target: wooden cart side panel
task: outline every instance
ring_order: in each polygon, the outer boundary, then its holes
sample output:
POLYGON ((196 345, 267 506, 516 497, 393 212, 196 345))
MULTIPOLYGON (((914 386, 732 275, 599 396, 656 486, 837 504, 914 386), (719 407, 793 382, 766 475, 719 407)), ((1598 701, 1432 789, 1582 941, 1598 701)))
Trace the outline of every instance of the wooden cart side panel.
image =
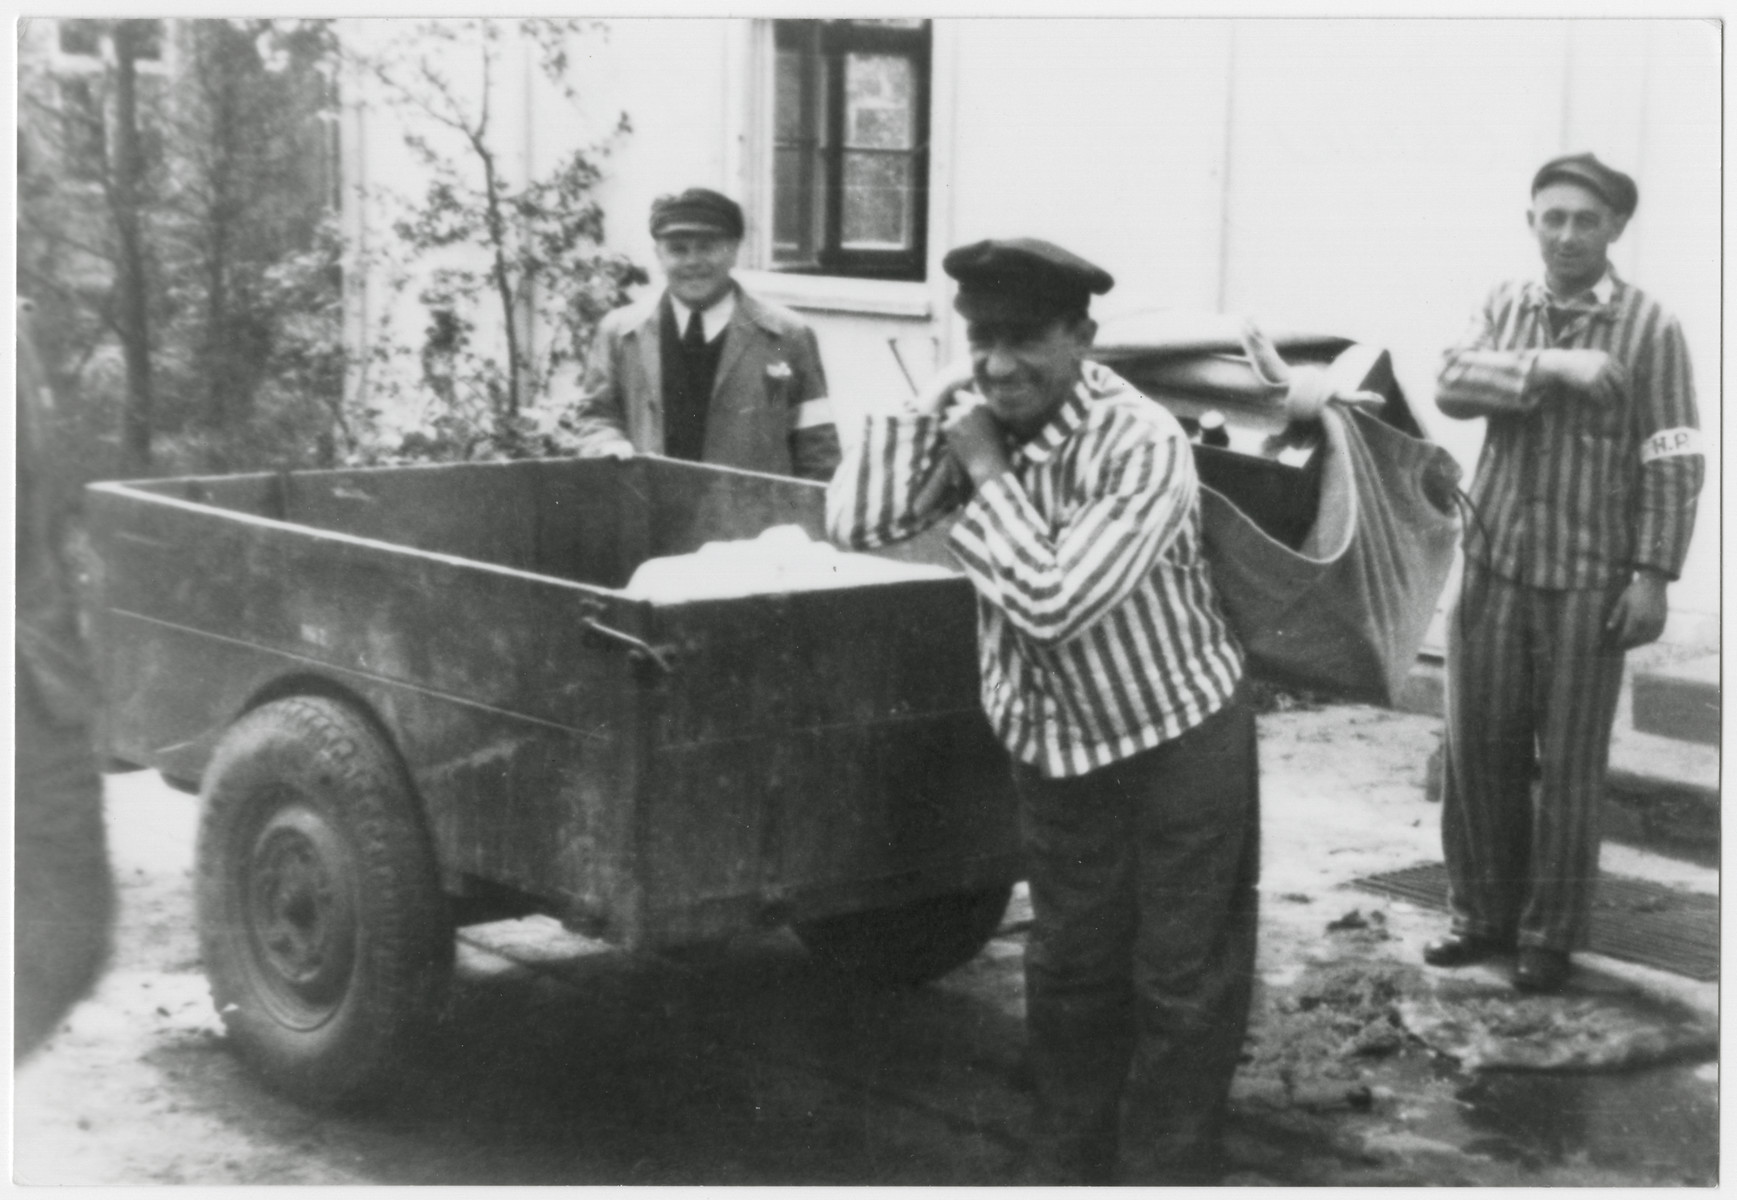
POLYGON ((960 577, 738 598, 653 608, 652 621, 657 640, 683 648, 657 734, 659 744, 666 747, 778 735, 790 731, 979 712, 975 598, 968 581, 960 577))
POLYGON ((421 800, 443 871, 456 891, 466 875, 538 896, 562 917, 614 938, 630 938, 638 919, 639 896, 633 869, 631 812, 613 799, 617 788, 632 788, 634 738, 594 738, 445 695, 122 614, 111 613, 115 719, 107 735, 109 751, 196 785, 222 732, 259 697, 312 693, 342 698, 377 719, 403 757, 421 800))
POLYGON ((825 487, 817 482, 719 468, 660 458, 642 459, 650 500, 648 554, 663 556, 691 553, 707 542, 751 538, 773 526, 798 525, 815 540, 824 540, 825 487))
POLYGON ((649 503, 642 464, 602 460, 551 460, 530 462, 432 465, 176 479, 132 484, 129 489, 405 547, 608 587, 619 587, 648 552, 649 503))
POLYGON ((647 901, 646 927, 659 939, 699 938, 747 922, 822 915, 1018 878, 1017 830, 1007 759, 980 709, 974 598, 968 581, 956 577, 653 608, 658 638, 684 648, 659 697, 640 858, 647 901))
POLYGON ((615 590, 625 586, 637 566, 652 553, 650 526, 652 504, 648 468, 644 460, 576 459, 520 464, 536 481, 538 537, 536 571, 615 590))
POLYGON ((620 910, 616 920, 631 923, 634 844, 630 803, 645 748, 638 717, 639 673, 621 649, 589 640, 581 623, 584 605, 595 604, 605 621, 630 631, 643 621, 642 607, 591 589, 201 509, 95 489, 90 510, 103 575, 100 659, 115 754, 182 772, 201 769, 211 742, 275 671, 328 678, 376 703, 420 784, 444 864, 547 896, 595 898, 620 910), (248 680, 246 696, 232 681, 248 680))
POLYGON ((527 473, 508 469, 518 464, 484 463, 266 473, 216 477, 197 477, 127 484, 128 491, 161 495, 242 514, 523 570, 535 566, 536 511, 533 480, 527 473))
POLYGON ((142 499, 93 490, 93 525, 104 564, 104 603, 109 607, 379 677, 425 687, 584 732, 611 721, 629 668, 622 654, 589 640, 582 620, 591 612, 608 625, 638 635, 644 632, 650 608, 602 589, 188 505, 142 499))
POLYGON ((813 918, 1018 880, 1024 876, 1008 762, 980 713, 960 716, 809 730, 783 737, 685 747, 658 757, 648 795, 644 926, 653 940, 669 942, 694 941, 752 925, 813 918))

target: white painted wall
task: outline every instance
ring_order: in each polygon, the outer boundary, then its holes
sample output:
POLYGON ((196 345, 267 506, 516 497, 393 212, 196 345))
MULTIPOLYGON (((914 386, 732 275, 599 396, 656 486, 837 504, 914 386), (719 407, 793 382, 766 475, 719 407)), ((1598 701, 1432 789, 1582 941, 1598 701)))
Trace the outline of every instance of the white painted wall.
MULTIPOLYGON (((1495 280, 1540 269, 1524 220, 1530 174, 1550 155, 1589 148, 1639 179, 1641 208, 1615 253, 1618 272, 1657 295, 1680 316, 1694 357, 1711 475, 1686 576, 1673 592, 1672 640, 1717 644, 1718 546, 1720 67, 1718 26, 1704 21, 1058 20, 1052 18, 936 21, 930 281, 840 288, 750 272, 750 284, 805 310, 819 331, 835 400, 847 416, 904 394, 888 339, 896 339, 916 372, 959 347, 939 258, 948 247, 991 234, 1047 236, 1107 266, 1119 280, 1100 313, 1156 305, 1247 312, 1272 324, 1348 333, 1390 347, 1407 390, 1434 433, 1471 471, 1482 429, 1435 417, 1430 400, 1436 359, 1495 280)), ((649 266, 653 262, 645 218, 653 195, 699 183, 754 201, 765 169, 749 130, 765 111, 766 26, 745 20, 621 20, 581 58, 586 113, 540 93, 531 96, 526 134, 540 162, 593 122, 628 110, 635 130, 613 159, 604 193, 613 244, 649 266)), ((369 172, 392 171, 394 135, 375 123, 362 138, 369 172)))

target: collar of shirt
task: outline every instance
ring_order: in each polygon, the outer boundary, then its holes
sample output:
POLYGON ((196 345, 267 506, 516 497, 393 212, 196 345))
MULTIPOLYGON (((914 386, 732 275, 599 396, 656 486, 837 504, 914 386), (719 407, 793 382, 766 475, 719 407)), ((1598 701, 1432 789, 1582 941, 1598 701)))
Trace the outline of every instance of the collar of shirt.
POLYGON ((1615 293, 1617 280, 1612 269, 1607 267, 1606 271, 1594 285, 1570 297, 1564 298, 1555 296, 1549 289, 1547 282, 1542 280, 1530 284, 1528 300, 1537 308, 1554 308, 1558 310, 1598 312, 1609 306, 1615 293))
MULTIPOLYGON (((707 343, 715 340, 723 331, 729 322, 736 308, 736 294, 733 285, 720 300, 701 312, 702 325, 707 343)), ((675 317, 678 334, 685 331, 691 310, 671 294, 669 298, 675 317)))
POLYGON ((1116 390, 1116 384, 1111 382, 1120 380, 1099 363, 1087 362, 1082 365, 1082 373, 1068 398, 1037 434, 1016 449, 1016 454, 1033 464, 1047 461, 1085 422, 1088 404, 1095 398, 1116 390))

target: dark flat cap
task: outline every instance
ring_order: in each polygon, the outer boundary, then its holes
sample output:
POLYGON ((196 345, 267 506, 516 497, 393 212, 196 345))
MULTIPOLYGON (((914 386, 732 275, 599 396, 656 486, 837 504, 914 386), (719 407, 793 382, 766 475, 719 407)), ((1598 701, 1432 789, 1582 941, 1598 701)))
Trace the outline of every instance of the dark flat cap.
POLYGON ((650 229, 654 238, 680 233, 708 233, 731 238, 742 238, 745 227, 742 209, 735 201, 713 190, 695 187, 674 195, 663 195, 654 200, 651 210, 650 229))
POLYGON ((960 284, 954 307, 969 319, 986 319, 992 315, 1021 314, 1043 316, 1086 311, 1092 295, 1105 293, 1115 285, 1111 275, 1096 265, 1060 247, 1038 238, 988 239, 953 249, 943 258, 943 269, 960 284))
POLYGON ((1548 184, 1555 182, 1571 182, 1586 187, 1601 198, 1620 216, 1627 217, 1633 214, 1638 204, 1638 188, 1631 177, 1602 163, 1591 152, 1557 157, 1543 165, 1534 177, 1531 190, 1533 195, 1548 184))

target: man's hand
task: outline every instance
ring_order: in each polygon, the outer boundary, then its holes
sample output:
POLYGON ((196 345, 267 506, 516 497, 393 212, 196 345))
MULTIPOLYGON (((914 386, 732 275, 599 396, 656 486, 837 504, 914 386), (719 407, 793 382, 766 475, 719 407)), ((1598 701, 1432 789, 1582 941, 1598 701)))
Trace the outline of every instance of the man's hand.
POLYGON ((1605 628, 1606 641, 1615 648, 1626 651, 1655 641, 1662 633, 1668 612, 1665 576, 1647 568, 1640 568, 1613 608, 1605 628))
POLYGON ((924 416, 938 416, 945 412, 958 392, 970 386, 974 378, 970 361, 955 361, 948 364, 935 374, 911 402, 912 411, 924 416))
POLYGON ((986 406, 980 403, 962 407, 949 417, 943 429, 953 457, 961 464, 978 487, 1011 470, 1011 464, 1005 449, 1003 429, 986 406))
POLYGON ((1605 351, 1594 349, 1546 349, 1539 352, 1534 370, 1542 381, 1553 383, 1576 394, 1603 404, 1613 403, 1619 398, 1625 383, 1625 373, 1620 363, 1605 351))

